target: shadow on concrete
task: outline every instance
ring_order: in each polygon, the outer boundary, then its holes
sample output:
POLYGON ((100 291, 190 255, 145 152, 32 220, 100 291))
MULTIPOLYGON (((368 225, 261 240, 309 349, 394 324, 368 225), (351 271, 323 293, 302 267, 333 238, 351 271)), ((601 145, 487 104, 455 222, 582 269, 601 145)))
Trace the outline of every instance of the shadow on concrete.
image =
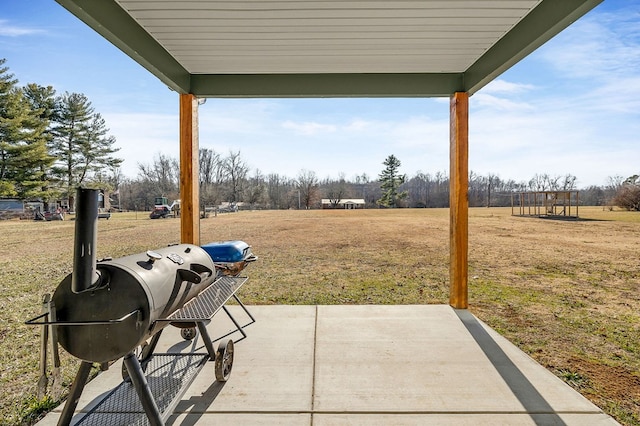
POLYGON ((455 312, 458 317, 490 361, 514 395, 518 399, 532 419, 537 425, 550 424, 561 426, 566 424, 527 378, 511 360, 471 313, 467 310, 456 309, 455 312), (541 422, 541 414, 545 415, 545 420, 541 422))
MULTIPOLYGON (((179 402, 174 411, 174 413, 185 413, 189 414, 178 424, 181 426, 193 426, 197 424, 208 410, 224 387, 227 382, 222 382, 214 381, 201 396, 192 396, 187 400, 183 400, 179 402)), ((170 417, 166 424, 168 426, 177 425, 175 415, 170 417)))

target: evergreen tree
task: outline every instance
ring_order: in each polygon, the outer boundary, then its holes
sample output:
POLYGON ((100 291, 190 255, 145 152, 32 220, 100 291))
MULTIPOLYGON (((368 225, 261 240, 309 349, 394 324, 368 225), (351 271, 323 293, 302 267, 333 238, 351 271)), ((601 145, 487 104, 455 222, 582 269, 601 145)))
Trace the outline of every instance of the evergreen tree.
POLYGON ((34 83, 30 83, 23 88, 23 92, 32 109, 37 112, 37 116, 42 120, 46 121, 47 127, 46 132, 48 140, 53 138, 53 137, 50 125, 55 118, 56 110, 56 104, 55 91, 52 86, 48 86, 44 87, 34 83))
POLYGON ((115 137, 107 135, 109 130, 106 126, 106 122, 98 112, 93 116, 87 128, 86 139, 80 144, 81 162, 78 168, 79 172, 79 183, 85 182, 88 176, 94 177, 106 175, 108 171, 119 168, 123 160, 112 156, 120 149, 113 146, 116 141, 115 137))
POLYGON ((382 197, 378 200, 378 204, 387 207, 397 207, 397 201, 406 197, 407 193, 406 191, 398 192, 398 188, 405 182, 406 176, 398 173, 401 163, 394 155, 390 155, 383 163, 387 167, 379 174, 379 179, 381 183, 382 197))
POLYGON ((44 170, 52 163, 47 151, 45 131, 47 126, 39 117, 40 110, 33 110, 22 89, 16 87, 17 80, 13 79, 13 75, 8 73, 8 67, 3 67, 5 60, 0 58, 0 196, 9 197, 17 197, 23 199, 34 199, 43 197, 44 170))
POLYGON ((16 124, 16 120, 13 118, 16 114, 16 92, 15 94, 17 80, 13 79, 13 75, 8 73, 8 67, 3 66, 6 61, 5 59, 0 59, 0 196, 5 197, 12 197, 17 195, 17 189, 12 175, 15 165, 15 140, 16 134, 19 134, 19 128, 16 124))
POLYGON ((67 92, 61 97, 57 99, 57 108, 56 121, 53 127, 52 154, 57 158, 53 171, 61 183, 61 188, 65 196, 69 197, 69 206, 73 205, 73 195, 76 186, 80 184, 78 167, 81 157, 80 145, 87 139, 88 124, 94 111, 88 99, 84 95, 75 93, 70 94, 67 92))
POLYGON ((80 185, 90 183, 94 177, 104 176, 106 169, 117 168, 123 160, 112 156, 119 149, 114 147, 116 141, 113 136, 109 136, 105 121, 99 113, 95 113, 91 103, 85 95, 74 93, 66 93, 58 99, 53 129, 52 152, 57 158, 53 171, 60 180, 63 193, 69 198, 69 206, 73 205, 75 188, 80 185))
POLYGON ((40 163, 35 165, 40 169, 40 193, 39 197, 44 201, 46 211, 49 199, 59 198, 60 194, 56 189, 53 174, 51 168, 56 159, 49 154, 50 149, 53 139, 52 122, 55 118, 56 110, 56 106, 55 91, 52 86, 40 86, 34 83, 31 83, 23 88, 24 95, 30 105, 31 109, 36 115, 43 130, 41 136, 44 140, 47 148, 46 156, 42 157, 40 163))

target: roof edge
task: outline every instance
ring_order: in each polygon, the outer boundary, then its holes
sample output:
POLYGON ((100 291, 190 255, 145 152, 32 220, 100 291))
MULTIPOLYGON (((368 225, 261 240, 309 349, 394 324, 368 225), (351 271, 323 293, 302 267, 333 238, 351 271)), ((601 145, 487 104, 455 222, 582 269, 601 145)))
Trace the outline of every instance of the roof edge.
POLYGON ((502 38, 471 66, 466 70, 464 78, 466 91, 473 94, 545 43, 602 2, 604 0, 574 0, 548 1, 542 2, 526 16, 506 35, 502 38))
POLYGON ((115 3, 110 1, 56 0, 59 4, 70 12, 158 78, 172 89, 180 93, 188 93, 190 89, 190 75, 157 41, 141 28, 129 14, 115 3), (92 16, 107 17, 99 22, 92 16), (145 52, 144 56, 137 52, 145 52))

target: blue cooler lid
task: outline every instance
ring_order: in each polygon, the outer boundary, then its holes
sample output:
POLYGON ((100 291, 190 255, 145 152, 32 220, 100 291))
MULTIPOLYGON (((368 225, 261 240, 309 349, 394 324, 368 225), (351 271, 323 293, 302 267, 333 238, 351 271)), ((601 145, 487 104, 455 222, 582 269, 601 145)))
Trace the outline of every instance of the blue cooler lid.
POLYGON ((237 240, 235 241, 213 242, 201 246, 209 255, 214 262, 237 262, 245 260, 246 255, 250 247, 248 244, 242 241, 237 240))

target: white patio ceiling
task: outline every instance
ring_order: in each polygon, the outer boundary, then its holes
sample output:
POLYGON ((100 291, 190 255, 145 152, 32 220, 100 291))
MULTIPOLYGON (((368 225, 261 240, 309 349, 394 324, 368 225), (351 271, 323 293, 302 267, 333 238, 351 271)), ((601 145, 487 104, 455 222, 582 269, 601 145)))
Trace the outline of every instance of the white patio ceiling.
POLYGON ((254 97, 263 96, 447 96, 456 91, 473 93, 598 4, 601 0, 348 0, 217 1, 213 0, 56 0, 178 92, 206 96, 254 97))

